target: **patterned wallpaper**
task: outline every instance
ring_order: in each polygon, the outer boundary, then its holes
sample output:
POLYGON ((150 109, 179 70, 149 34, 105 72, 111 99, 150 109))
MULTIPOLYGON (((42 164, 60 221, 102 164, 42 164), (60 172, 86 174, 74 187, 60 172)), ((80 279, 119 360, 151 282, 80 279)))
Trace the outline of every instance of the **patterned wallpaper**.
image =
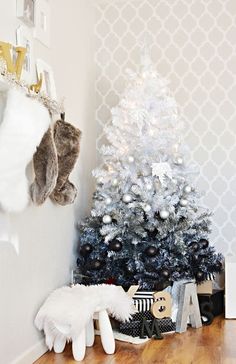
POLYGON ((95 28, 96 46, 96 86, 97 104, 96 109, 97 131, 97 151, 104 142, 103 126, 111 120, 110 108, 116 105, 125 86, 125 71, 127 67, 136 68, 139 63, 140 51, 140 42, 146 39, 151 48, 152 57, 160 74, 170 80, 170 88, 179 105, 179 109, 183 119, 186 123, 186 132, 185 139, 191 150, 191 157, 200 167, 200 175, 198 179, 198 186, 205 192, 203 203, 214 211, 212 240, 219 250, 226 254, 236 253, 236 92, 236 0, 106 0, 96 0, 96 24, 95 28))

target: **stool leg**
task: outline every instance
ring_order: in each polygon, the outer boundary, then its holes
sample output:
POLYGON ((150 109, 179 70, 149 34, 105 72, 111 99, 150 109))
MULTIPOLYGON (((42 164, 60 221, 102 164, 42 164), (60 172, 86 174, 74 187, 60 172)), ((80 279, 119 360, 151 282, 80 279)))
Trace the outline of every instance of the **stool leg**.
POLYGON ((101 338, 102 345, 104 349, 104 351, 108 354, 113 354, 115 351, 115 342, 111 325, 108 315, 106 310, 103 310, 98 313, 99 319, 99 323, 101 338))
POLYGON ((84 359, 86 346, 86 342, 85 335, 86 337, 85 330, 84 328, 81 333, 78 337, 74 338, 73 339, 72 344, 72 348, 73 356, 76 361, 81 361, 84 359))
POLYGON ((58 335, 55 339, 53 347, 54 348, 54 352, 57 353, 62 353, 64 351, 66 343, 66 338, 61 335, 58 335))
POLYGON ((94 331, 94 327, 93 318, 91 318, 88 323, 86 327, 86 346, 88 347, 92 347, 94 343, 94 337, 95 339, 94 331))

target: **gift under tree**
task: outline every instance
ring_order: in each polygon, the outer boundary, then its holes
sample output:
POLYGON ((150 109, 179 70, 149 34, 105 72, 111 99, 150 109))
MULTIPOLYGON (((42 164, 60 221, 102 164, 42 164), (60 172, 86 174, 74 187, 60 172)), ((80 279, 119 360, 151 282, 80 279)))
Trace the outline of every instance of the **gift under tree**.
POLYGON ((133 284, 138 284, 144 289, 153 289, 181 279, 195 279, 198 283, 213 277, 214 273, 221 271, 222 256, 215 253, 215 249, 207 241, 210 230, 210 212, 199 205, 199 195, 192 181, 196 175, 195 168, 187 163, 187 149, 182 143, 183 124, 178 115, 176 102, 169 92, 166 80, 162 79, 155 70, 147 51, 143 52, 141 59, 141 69, 139 73, 128 71, 129 82, 118 106, 112 109, 112 123, 106 127, 105 132, 109 143, 101 148, 102 165, 93 172, 97 182, 93 207, 90 216, 81 224, 79 239, 80 249, 77 263, 82 275, 89 277, 90 283, 101 283, 108 282, 127 287, 133 284))

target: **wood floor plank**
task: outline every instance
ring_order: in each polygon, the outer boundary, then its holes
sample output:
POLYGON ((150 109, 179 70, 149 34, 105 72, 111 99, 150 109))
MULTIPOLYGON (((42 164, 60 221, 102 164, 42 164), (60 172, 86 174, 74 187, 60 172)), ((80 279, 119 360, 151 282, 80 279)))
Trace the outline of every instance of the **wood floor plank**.
MULTIPOLYGON (((235 343, 236 333, 236 320, 224 320, 223 317, 217 317, 211 325, 196 329, 189 328, 186 333, 180 334, 177 333, 165 335, 164 340, 151 340, 144 344, 140 345, 134 345, 116 341, 116 353, 113 355, 106 355, 103 350, 101 345, 100 338, 96 336, 95 345, 91 348, 87 348, 85 358, 80 364, 236 364, 236 347, 235 343)), ((47 353, 33 364, 76 364, 77 362, 73 360, 71 349, 71 345, 67 345, 65 352, 61 354, 54 354, 52 351, 47 353)))

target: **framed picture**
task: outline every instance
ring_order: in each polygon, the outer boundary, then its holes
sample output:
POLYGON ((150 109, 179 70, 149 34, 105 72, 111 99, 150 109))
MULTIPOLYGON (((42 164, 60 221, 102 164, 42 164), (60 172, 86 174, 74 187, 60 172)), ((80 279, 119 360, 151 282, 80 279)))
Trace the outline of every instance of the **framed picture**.
POLYGON ((33 58, 33 39, 31 31, 28 27, 22 25, 17 28, 16 33, 16 45, 19 46, 25 47, 27 51, 26 52, 25 60, 23 65, 22 74, 21 78, 28 83, 32 82, 31 81, 32 74, 33 58))
POLYGON ((42 43, 48 47, 50 47, 50 5, 48 1, 46 0, 35 0, 35 22, 34 37, 40 41, 42 43))
POLYGON ((30 27, 34 27, 35 23, 35 0, 17 0, 17 17, 19 18, 26 24, 30 27))
POLYGON ((56 90, 54 78, 52 69, 47 63, 40 59, 39 58, 36 62, 36 67, 38 79, 40 79, 40 75, 42 75, 42 86, 41 91, 43 92, 51 98, 54 99, 56 99, 56 90))

